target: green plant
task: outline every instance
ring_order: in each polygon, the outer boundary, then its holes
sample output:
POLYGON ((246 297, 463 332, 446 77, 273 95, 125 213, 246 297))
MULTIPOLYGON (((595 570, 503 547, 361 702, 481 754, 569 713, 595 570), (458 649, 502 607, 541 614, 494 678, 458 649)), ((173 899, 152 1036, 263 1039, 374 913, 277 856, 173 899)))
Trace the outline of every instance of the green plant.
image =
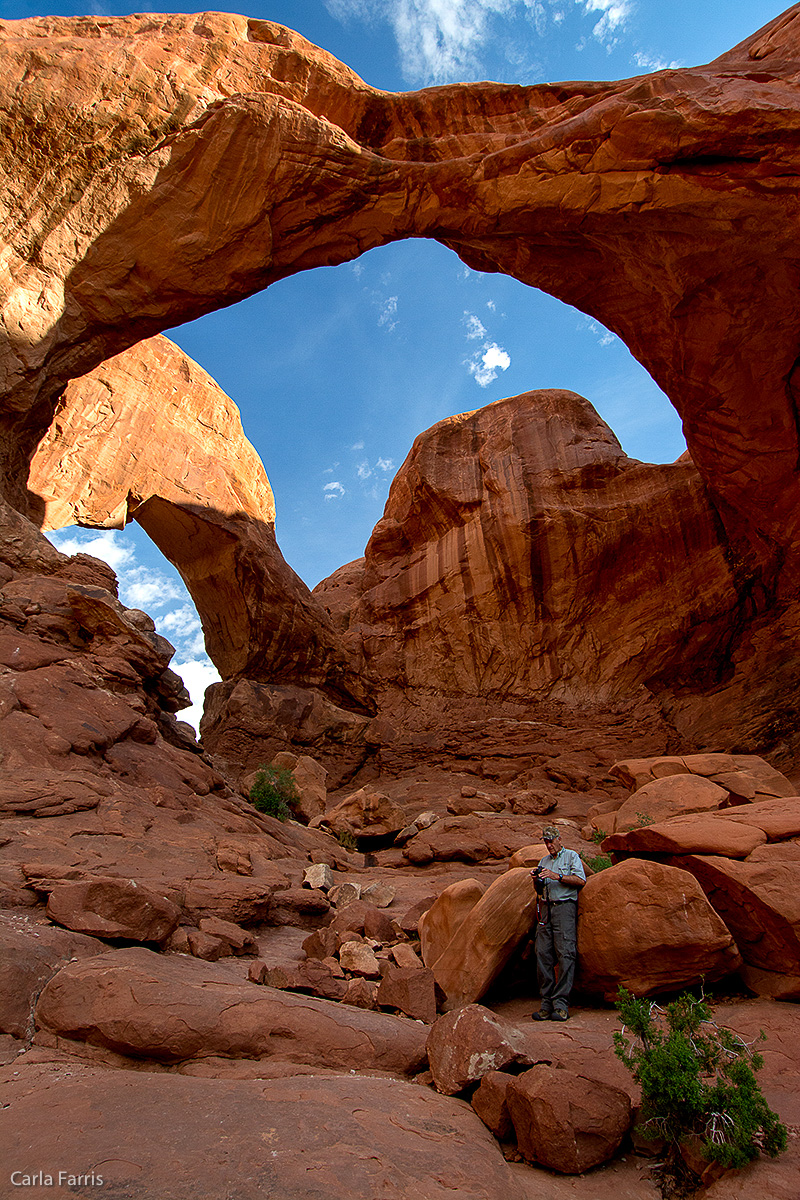
POLYGON ((299 795, 291 771, 287 768, 271 765, 262 765, 258 770, 255 780, 249 792, 249 799, 258 811, 274 817, 281 821, 287 820, 291 815, 292 806, 299 802, 299 795))
POLYGON ((699 1140, 703 1157, 724 1167, 742 1167, 763 1151, 774 1158, 786 1148, 787 1130, 768 1106, 754 1076, 764 1061, 741 1037, 713 1022, 708 1004, 686 992, 664 1008, 646 999, 638 999, 622 988, 615 1003, 624 1028, 614 1034, 615 1054, 629 1067, 642 1092, 640 1133, 646 1137, 664 1139, 666 1176, 673 1179, 685 1174, 680 1155, 680 1144, 693 1137, 699 1140))
POLYGON ((637 811, 635 815, 638 820, 638 827, 641 828, 655 824, 655 818, 647 813, 637 811))
POLYGON ((353 833, 348 830, 342 830, 335 835, 341 847, 345 850, 349 852, 357 851, 358 847, 357 839, 353 833))
POLYGON ((582 855, 583 860, 591 870, 595 874, 612 866, 612 861, 609 855, 603 854, 599 854, 591 858, 586 858, 582 855))
POLYGON ((591 836, 592 842, 599 845, 608 835, 606 831, 601 829, 595 829, 591 836))

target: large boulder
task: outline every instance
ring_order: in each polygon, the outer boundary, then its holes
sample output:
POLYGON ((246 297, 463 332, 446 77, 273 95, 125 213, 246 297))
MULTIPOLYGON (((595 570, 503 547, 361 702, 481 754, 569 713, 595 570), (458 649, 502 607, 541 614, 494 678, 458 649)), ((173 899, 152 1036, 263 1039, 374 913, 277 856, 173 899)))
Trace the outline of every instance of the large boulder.
POLYGON ((524 1035, 518 1029, 501 1024, 490 1010, 478 1004, 470 1004, 438 1018, 427 1037, 426 1048, 431 1072, 437 1091, 447 1095, 455 1095, 478 1081, 489 1072, 503 1070, 509 1067, 530 1065, 531 1060, 524 1035))
MULTIPOLYGON (((242 1200, 324 1200, 444 1200, 455 1195, 467 1200, 522 1200, 527 1193, 503 1158, 497 1143, 468 1105, 421 1087, 391 1079, 315 1071, 286 1078, 220 1079, 140 1071, 102 1071, 73 1062, 67 1072, 60 1060, 25 1067, 2 1083, 2 1103, 13 1105, 14 1120, 4 1132, 4 1149, 8 1165, 30 1175, 62 1162, 88 1173, 94 1164, 95 1182, 78 1193, 180 1200, 229 1196, 242 1200)), ((74 1195, 75 1188, 44 1188, 41 1194, 74 1195)))
POLYGON ((103 878, 86 881, 66 882, 53 888, 47 903, 47 915, 53 922, 71 930, 102 938, 151 943, 164 943, 177 925, 181 914, 180 908, 166 897, 132 880, 113 878, 103 878))
POLYGON ((602 851, 619 856, 632 854, 661 855, 677 855, 689 853, 711 854, 743 859, 768 840, 766 833, 753 822, 730 820, 716 813, 692 813, 611 835, 602 842, 602 851))
POLYGON ((598 1079, 568 1070, 539 1065, 512 1081, 505 1094, 520 1151, 526 1159, 565 1174, 580 1174, 608 1160, 620 1146, 631 1125, 631 1103, 627 1093, 598 1079))
POLYGON ((499 974, 519 944, 530 932, 536 918, 536 894, 528 868, 517 868, 505 873, 494 881, 461 922, 446 948, 431 966, 437 983, 446 995, 445 1009, 453 1009, 479 1000, 499 974))
POLYGON ((178 956, 163 956, 141 948, 114 951, 64 968, 45 986, 35 1014, 38 1028, 52 1035, 90 1043, 134 1058, 150 1058, 167 1063, 218 1055, 234 1058, 273 1058, 294 1063, 359 1070, 379 1069, 402 1075, 419 1071, 425 1059, 426 1027, 399 1017, 363 1011, 311 997, 302 997, 236 980, 224 967, 178 956))
POLYGON ((422 957, 426 966, 430 967, 437 961, 470 911, 483 896, 485 889, 476 879, 466 879, 457 881, 445 888, 419 919, 418 926, 422 957))
POLYGON ((662 821, 680 814, 717 810, 728 801, 728 791, 702 776, 680 773, 658 778, 640 788, 613 813, 604 814, 602 820, 610 832, 619 833, 662 821))
POLYGON ((343 799, 333 808, 309 822, 313 828, 322 827, 330 830, 334 835, 347 834, 376 839, 382 839, 399 832, 407 823, 406 811, 396 804, 385 794, 371 786, 367 785, 343 799))
POLYGON ((745 963, 743 974, 750 985, 758 993, 784 999, 800 999, 800 846, 794 841, 761 846, 744 862, 714 856, 688 855, 676 860, 697 879, 713 906, 733 934, 745 963))
POLYGON ((742 962, 732 936, 689 871, 645 860, 629 859, 592 876, 580 894, 578 929, 579 978, 583 987, 613 1000, 621 986, 641 996, 676 991, 685 986, 720 978, 735 970, 742 962))

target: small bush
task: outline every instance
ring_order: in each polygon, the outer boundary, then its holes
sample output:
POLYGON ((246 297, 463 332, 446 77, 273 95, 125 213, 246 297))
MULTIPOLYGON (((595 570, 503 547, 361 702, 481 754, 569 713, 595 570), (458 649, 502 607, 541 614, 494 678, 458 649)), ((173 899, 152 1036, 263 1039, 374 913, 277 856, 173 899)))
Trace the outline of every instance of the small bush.
POLYGON ((591 858, 584 858, 584 861, 591 870, 595 874, 608 868, 613 865, 610 856, 602 853, 591 858))
POLYGON ((292 806, 299 802, 299 795, 291 771, 286 768, 273 765, 261 765, 249 794, 250 801, 258 811, 276 818, 282 822, 290 818, 292 806))
POLYGON ((701 1141, 703 1157, 727 1167, 743 1167, 763 1151, 774 1158, 786 1148, 787 1130, 767 1104, 754 1075, 764 1062, 738 1035, 712 1022, 710 1007, 687 992, 662 1009, 651 1001, 637 998, 621 988, 616 1004, 624 1029, 614 1034, 615 1052, 630 1070, 642 1091, 642 1136, 663 1139, 666 1145, 662 1189, 665 1195, 672 1194, 666 1182, 686 1175, 680 1155, 680 1143, 693 1135, 701 1141))
POLYGON ((348 852, 353 852, 358 850, 358 843, 354 834, 348 830, 343 830, 335 835, 341 847, 348 852))
POLYGON ((592 842, 598 845, 603 842, 608 835, 606 831, 601 829, 595 829, 591 836, 592 842))

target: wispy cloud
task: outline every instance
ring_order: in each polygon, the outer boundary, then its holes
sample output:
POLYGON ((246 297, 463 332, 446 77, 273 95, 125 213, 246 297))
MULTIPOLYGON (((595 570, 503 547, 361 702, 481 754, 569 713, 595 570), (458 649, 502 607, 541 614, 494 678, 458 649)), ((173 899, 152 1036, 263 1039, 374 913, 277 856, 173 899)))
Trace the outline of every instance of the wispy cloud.
POLYGON ((659 57, 651 55, 642 51, 635 51, 633 55, 633 59, 637 66, 644 72, 654 72, 669 69, 674 70, 680 68, 683 64, 678 61, 667 61, 659 57))
POLYGON ((346 490, 340 481, 334 481, 323 486, 324 500, 329 501, 340 499, 345 494, 346 490))
POLYGON ((182 679, 193 701, 192 707, 177 713, 177 719, 191 724, 197 731, 203 712, 203 701, 206 689, 211 684, 220 681, 219 673, 206 656, 174 662, 173 669, 182 679))
POLYGON ((175 644, 181 646, 181 650, 184 655, 192 654, 196 656, 204 653, 204 640, 201 623, 195 609, 189 605, 182 606, 154 619, 158 632, 175 644))
POLYGON ((356 472, 359 479, 364 480, 368 478, 372 475, 372 470, 366 460, 357 465, 356 472))
POLYGON ((376 469, 383 471, 384 473, 395 470, 395 463, 390 459, 378 458, 376 465, 376 469))
POLYGON ((487 333, 486 328, 477 316, 465 311, 463 320, 467 330, 466 337, 471 340, 485 337, 487 333))
POLYGON ((574 0, 581 5, 587 14, 602 13, 592 30, 592 36, 610 49, 618 39, 618 35, 625 27, 633 11, 634 6, 631 0, 574 0))
POLYGON ((593 334, 601 346, 610 346, 617 340, 614 334, 592 318, 585 314, 582 314, 582 322, 587 329, 593 334))
POLYGON ((389 297, 384 300, 381 306, 378 321, 379 326, 384 327, 391 331, 395 329, 397 325, 395 318, 397 314, 398 296, 394 295, 389 297))
POLYGON ((387 22, 393 31, 404 77, 413 84, 446 82, 480 76, 488 46, 513 63, 519 58, 520 38, 498 23, 523 18, 538 37, 544 37, 550 28, 557 29, 564 25, 567 10, 575 11, 594 22, 589 35, 610 49, 616 42, 634 9, 634 0, 561 0, 557 3, 543 0, 324 0, 333 16, 343 21, 387 22))

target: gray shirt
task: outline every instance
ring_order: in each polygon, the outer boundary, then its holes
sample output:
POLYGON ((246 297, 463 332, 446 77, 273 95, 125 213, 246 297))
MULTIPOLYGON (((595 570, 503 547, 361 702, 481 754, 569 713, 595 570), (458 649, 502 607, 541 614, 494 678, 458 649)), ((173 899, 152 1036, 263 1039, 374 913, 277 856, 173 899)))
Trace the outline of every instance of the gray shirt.
MULTIPOLYGON (((562 846, 561 850, 554 856, 549 854, 540 860, 539 866, 567 876, 577 876, 584 880, 586 878, 583 864, 577 852, 562 846)), ((557 880, 545 880, 550 901, 577 900, 579 889, 573 885, 561 883, 557 880)))

